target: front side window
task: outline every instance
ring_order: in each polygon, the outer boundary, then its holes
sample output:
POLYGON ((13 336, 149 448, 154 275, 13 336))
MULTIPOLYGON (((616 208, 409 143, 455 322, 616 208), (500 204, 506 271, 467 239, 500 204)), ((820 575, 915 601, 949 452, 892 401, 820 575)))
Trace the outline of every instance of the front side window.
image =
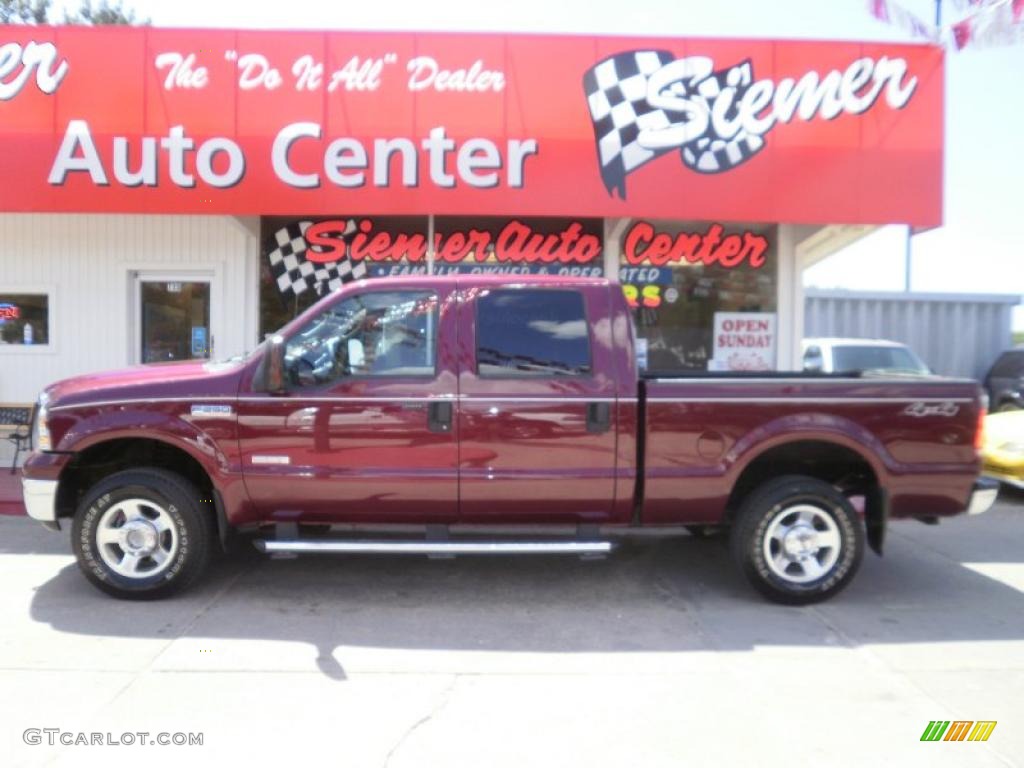
POLYGON ((588 375, 591 371, 589 334, 582 294, 576 291, 558 290, 528 290, 510 289, 489 291, 479 296, 477 303, 477 374, 483 376, 520 377, 541 376, 571 376, 588 375))
POLYGON ((303 387, 323 386, 349 376, 372 377, 413 377, 434 375, 435 364, 438 303, 436 294, 427 292, 374 292, 351 297, 322 312, 288 340, 285 357, 286 374, 292 386, 303 387))

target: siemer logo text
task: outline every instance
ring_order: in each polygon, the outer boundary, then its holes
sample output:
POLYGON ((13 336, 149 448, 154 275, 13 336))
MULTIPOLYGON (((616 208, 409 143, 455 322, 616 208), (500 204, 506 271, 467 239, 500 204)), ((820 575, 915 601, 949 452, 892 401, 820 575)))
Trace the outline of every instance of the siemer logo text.
POLYGON ((13 42, 0 45, 0 101, 8 101, 20 94, 34 73, 36 86, 44 94, 51 95, 55 92, 69 71, 69 66, 66 60, 59 60, 59 54, 54 44, 30 41, 24 46, 13 42))
POLYGON ((858 58, 843 71, 833 70, 822 76, 812 71, 796 79, 755 80, 751 59, 717 70, 711 57, 693 56, 677 59, 667 50, 642 50, 616 54, 595 65, 584 76, 583 84, 594 128, 602 177, 609 195, 616 191, 625 199, 625 176, 669 150, 679 149, 684 166, 702 174, 720 173, 739 166, 765 148, 765 135, 778 124, 793 120, 834 119, 842 113, 858 115, 870 109, 884 92, 888 107, 901 110, 909 101, 917 87, 917 77, 907 77, 907 62, 901 58, 858 58))

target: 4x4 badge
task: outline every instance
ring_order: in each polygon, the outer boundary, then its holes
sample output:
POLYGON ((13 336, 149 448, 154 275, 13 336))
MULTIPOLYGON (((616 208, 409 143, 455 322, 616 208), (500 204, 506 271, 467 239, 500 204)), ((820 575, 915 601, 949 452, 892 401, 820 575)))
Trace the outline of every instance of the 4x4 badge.
POLYGON ((952 417, 957 415, 960 409, 959 406, 951 402, 946 402, 931 404, 919 401, 907 406, 902 413, 905 415, 915 417, 926 417, 931 416, 952 417))

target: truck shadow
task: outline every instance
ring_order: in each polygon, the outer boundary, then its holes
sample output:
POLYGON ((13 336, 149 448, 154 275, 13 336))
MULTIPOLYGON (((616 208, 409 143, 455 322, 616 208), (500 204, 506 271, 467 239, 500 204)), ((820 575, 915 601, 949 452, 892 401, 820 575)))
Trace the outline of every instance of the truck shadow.
MULTIPOLYGON (((822 646, 1024 639, 1024 600, 1018 571, 1015 589, 984 569, 984 563, 1024 563, 1024 548, 1016 515, 986 532, 983 521, 958 520, 947 523, 970 533, 961 536, 913 523, 898 523, 884 559, 869 553, 854 584, 831 602, 801 609, 763 602, 734 571, 723 539, 678 538, 626 544, 609 559, 595 561, 555 558, 467 558, 440 561, 395 557, 268 559, 253 554, 220 558, 200 586, 175 599, 154 603, 125 603, 105 597, 86 583, 73 564, 63 568, 38 588, 31 602, 31 618, 64 633, 94 636, 272 640, 312 644, 320 671, 334 679, 344 679, 346 650, 363 648, 563 653, 744 651, 763 645, 822 646)), ((61 540, 54 550, 66 555, 66 539, 39 531, 40 541, 61 540)), ((50 551, 49 546, 33 545, 34 551, 50 551)))

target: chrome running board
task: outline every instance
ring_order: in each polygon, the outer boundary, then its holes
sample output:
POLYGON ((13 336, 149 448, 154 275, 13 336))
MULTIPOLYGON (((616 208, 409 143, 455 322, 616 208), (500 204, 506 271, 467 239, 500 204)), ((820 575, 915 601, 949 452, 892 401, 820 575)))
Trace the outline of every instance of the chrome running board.
POLYGON ((335 540, 257 540, 253 543, 259 551, 270 553, 326 553, 439 555, 540 554, 598 555, 610 553, 615 545, 609 541, 463 541, 335 540))

